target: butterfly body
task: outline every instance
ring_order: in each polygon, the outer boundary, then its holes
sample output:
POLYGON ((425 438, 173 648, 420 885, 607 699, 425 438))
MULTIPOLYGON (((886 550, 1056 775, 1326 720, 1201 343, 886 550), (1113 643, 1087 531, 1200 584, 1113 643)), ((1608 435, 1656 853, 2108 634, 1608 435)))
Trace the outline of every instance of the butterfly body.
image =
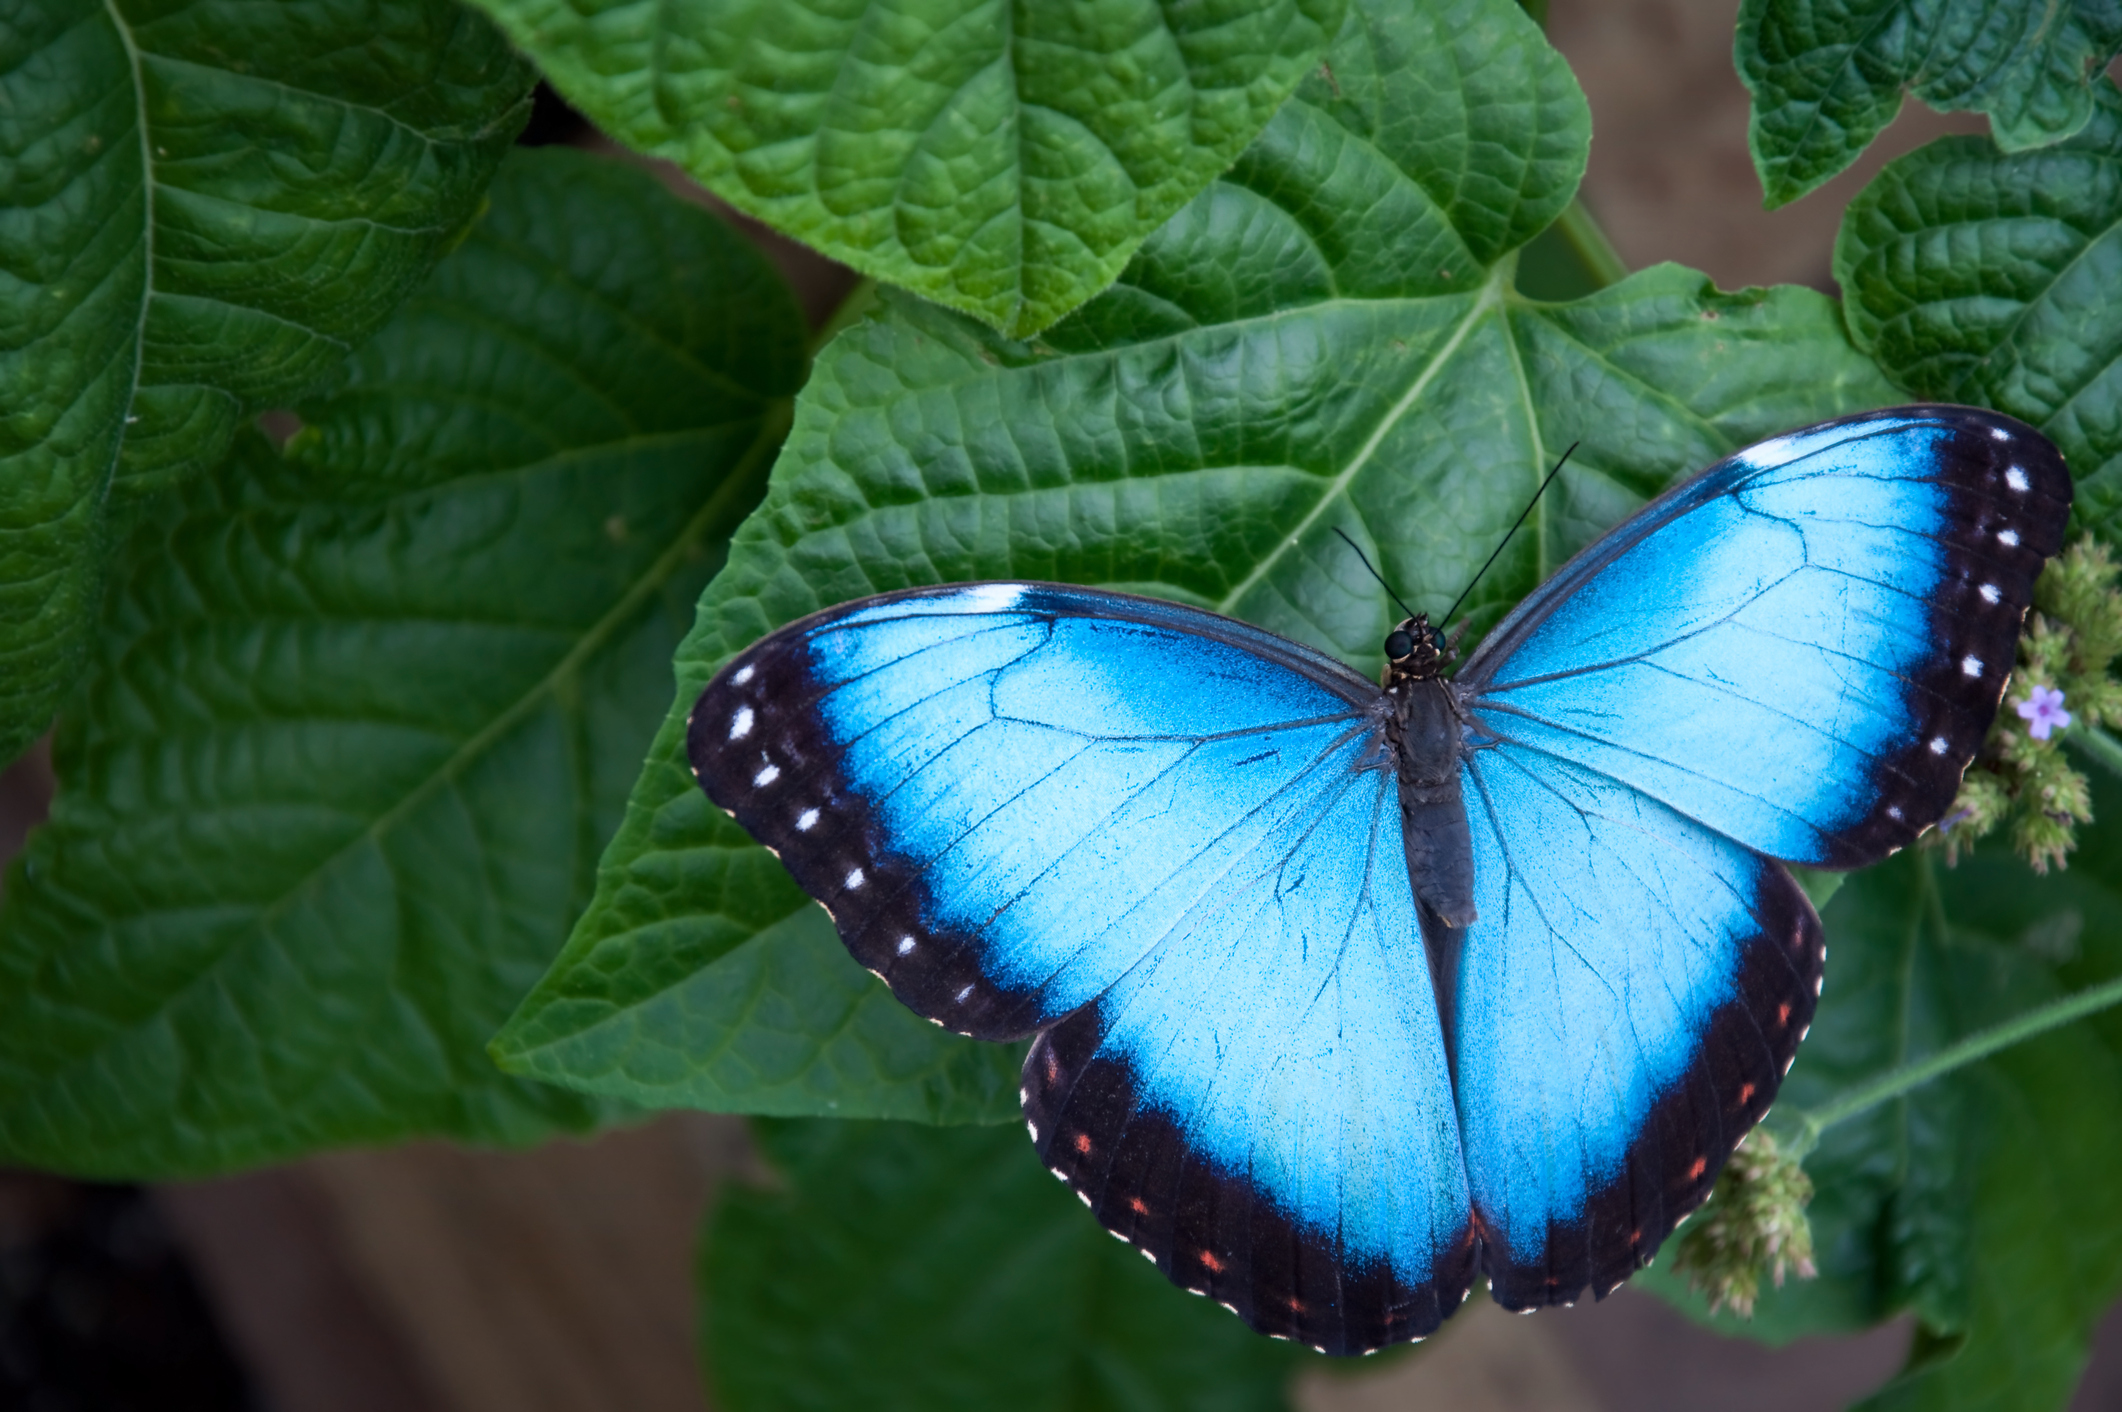
POLYGON ((1449 657, 1424 615, 1404 621, 1388 639, 1388 653, 1405 639, 1406 652, 1388 656, 1383 692, 1390 709, 1386 733, 1397 765, 1406 864, 1417 899, 1441 925, 1459 930, 1474 921, 1472 845, 1461 784, 1464 744, 1464 711, 1454 686, 1440 674, 1449 657))
POLYGON ((1228 1304, 1257 1329, 1344 1354, 1430 1333, 1485 1271, 1498 1302, 1524 1309, 1603 1294, 1650 1258, 1771 1101, 1810 1020, 1825 964, 1820 919, 1781 861, 1855 867, 1903 846, 1942 815, 1995 712, 2041 562, 2060 546, 2071 486, 2055 449, 2022 423, 1969 409, 1915 406, 1824 424, 1737 453, 1644 507, 1535 590, 1448 679, 1449 645, 1419 616, 1388 633, 1383 687, 1319 651, 1198 608, 1054 584, 994 583, 910 589, 843 604, 774 632, 728 662, 694 706, 687 748, 700 782, 828 908, 852 954, 919 1014, 981 1039, 1032 1038, 1020 1096, 1041 1160, 1174 1282, 1228 1304))

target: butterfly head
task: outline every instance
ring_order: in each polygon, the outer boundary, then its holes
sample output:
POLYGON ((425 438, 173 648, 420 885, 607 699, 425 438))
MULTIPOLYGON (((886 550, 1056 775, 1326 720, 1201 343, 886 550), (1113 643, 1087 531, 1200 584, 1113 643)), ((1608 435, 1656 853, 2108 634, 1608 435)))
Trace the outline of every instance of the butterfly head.
POLYGON ((1452 644, 1429 622, 1426 614, 1417 614, 1400 623, 1385 639, 1384 650, 1387 660, 1383 684, 1389 688, 1403 681, 1435 679, 1455 655, 1452 644))

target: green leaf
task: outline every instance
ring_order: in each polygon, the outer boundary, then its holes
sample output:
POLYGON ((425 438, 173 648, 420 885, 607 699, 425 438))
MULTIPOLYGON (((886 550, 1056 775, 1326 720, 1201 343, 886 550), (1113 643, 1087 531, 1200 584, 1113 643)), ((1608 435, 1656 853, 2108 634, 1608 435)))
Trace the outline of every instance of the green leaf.
POLYGON ((1699 274, 1661 266, 1572 305, 1538 305, 1511 292, 1511 252, 1563 209, 1582 169, 1588 124, 1581 96, 1561 60, 1510 0, 1461 0, 1434 10, 1375 0, 1328 56, 1334 78, 1309 80, 1237 166, 1147 243, 1120 284, 1034 344, 1007 341, 968 319, 897 295, 821 355, 765 504, 740 532, 677 658, 678 694, 600 872, 599 891, 559 961, 497 1044, 512 1069, 641 1103, 799 1114, 1012 1120, 1010 1054, 929 1030, 938 1049, 995 1066, 989 1098, 940 1109, 929 1090, 845 1081, 798 1093, 779 1073, 749 1088, 728 1058, 800 1033, 839 1043, 852 989, 888 1002, 846 956, 784 967, 765 1031, 730 999, 754 986, 771 924, 808 906, 770 860, 704 801, 681 755, 685 715, 718 665, 762 632, 837 601, 913 583, 1026 576, 1147 592, 1244 617, 1374 669, 1394 609, 1333 530, 1346 529, 1415 605, 1440 613, 1502 536, 1563 447, 1581 443, 1567 470, 1475 595, 1474 620, 1483 627, 1578 548, 1674 478, 1769 433, 1891 399, 1891 389, 1847 343, 1830 301, 1803 289, 1718 294, 1699 274))
POLYGON ((156 0, 21 0, 0 27, 0 168, 8 173, 0 226, 0 385, 10 389, 0 431, 0 761, 13 757, 42 731, 85 660, 110 548, 123 535, 111 512, 219 462, 246 417, 309 389, 380 325, 463 229, 524 115, 531 74, 491 25, 447 0, 156 0))
POLYGON ((143 521, 102 615, 96 660, 57 737, 57 806, 11 875, 0 908, 0 1152, 9 1160, 97 1175, 170 1177, 271 1160, 320 1146, 435 1133, 511 1143, 593 1123, 607 1106, 497 1074, 482 1047, 566 935, 670 689, 669 656, 734 527, 757 499, 802 373, 803 327, 790 295, 750 245, 643 174, 572 153, 542 152, 504 168, 488 216, 354 362, 336 393, 301 408, 306 424, 282 457, 251 431, 222 470, 158 503, 143 521))
POLYGON ((1853 337, 1898 384, 1919 396, 1994 407, 2039 426, 2065 453, 2079 486, 2075 518, 2080 526, 2111 533, 2122 499, 2122 304, 2114 295, 2122 285, 2122 92, 2102 79, 2092 122, 2068 143, 2010 156, 1978 138, 1943 138, 1889 165, 1849 206, 1837 242, 1834 263, 1853 337))
POLYGON ((895 3, 786 4, 771 0, 690 0, 614 6, 599 0, 478 0, 535 59, 559 91, 606 132, 640 151, 673 159, 723 199, 842 262, 1023 336, 1044 328, 1109 284, 1144 238, 1203 188, 1259 133, 1340 27, 1344 0, 1101 0, 1070 4, 1013 4, 1000 0, 899 0, 895 3))
POLYGON ((881 1412, 1063 1411, 1089 1407, 1279 1412, 1292 1373, 1320 1360, 1292 1345, 1264 1339, 1206 1300, 1176 1289, 1098 1227, 1042 1168, 1016 1127, 942 1129, 883 1123, 761 1121, 754 1128, 789 1185, 783 1192, 740 1187, 725 1194, 706 1231, 700 1259, 702 1334, 716 1405, 734 1412, 835 1412, 855 1405, 881 1412))
POLYGON ((2104 0, 1743 0, 1738 23, 1734 61, 1753 98, 1749 141, 1767 205, 1772 208, 1803 196, 1848 167, 1895 117, 1907 91, 1939 111, 1977 111, 1988 115, 1998 144, 2016 153, 2075 135, 2093 115, 2092 83, 2122 47, 2122 7, 2104 0))
MULTIPOLYGON (((1820 1278, 1765 1291, 1751 1326, 1724 1315, 1712 1321, 1721 1330, 1779 1342, 1802 1334, 1859 1328, 1911 1308, 1920 1325, 1911 1369, 1867 1406, 1898 1409, 2065 1407, 2084 1364, 2092 1328, 2122 1287, 2122 1089, 2122 1017, 2111 1010, 1974 1064, 1827 1131, 1806 1166, 1818 1193, 1811 1208, 1820 1278)), ((2084 830, 2068 872, 2038 879, 2000 844, 1949 870, 1929 851, 1917 851, 1849 879, 1825 914, 1831 956, 1820 1010, 1770 1124, 1796 1109, 1820 1108, 1858 1083, 2058 997, 2122 975, 2122 825, 2110 822, 2084 830)), ((1701 1307, 1658 1271, 1641 1278, 1701 1318, 1701 1307)), ((2122 793, 2103 777, 2096 806, 2107 820, 2122 819, 2122 793)))

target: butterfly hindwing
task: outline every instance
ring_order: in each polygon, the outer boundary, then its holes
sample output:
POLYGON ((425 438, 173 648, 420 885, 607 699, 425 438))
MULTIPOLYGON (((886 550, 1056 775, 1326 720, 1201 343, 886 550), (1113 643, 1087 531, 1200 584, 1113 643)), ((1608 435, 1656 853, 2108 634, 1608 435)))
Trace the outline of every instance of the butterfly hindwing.
POLYGON ((1734 1144, 1766 1111, 1812 1017, 1825 955, 1820 921, 1785 868, 1595 771, 1505 744, 1476 752, 1464 771, 1474 844, 1478 920, 1460 935, 1453 1017, 1458 1109, 1485 1265, 1498 1301, 1514 1309, 1570 1302, 1587 1288, 1600 1297, 1648 1260, 1677 1222, 1701 1202, 1734 1144))
POLYGON ((1593 767, 1774 858, 1841 869, 1878 861, 1943 816, 1992 719, 2007 678, 2035 577, 2061 543, 2072 487, 2061 457, 2042 436, 2010 418, 1959 407, 1906 407, 1827 423, 1750 447, 1670 492, 1559 571, 1493 632, 1459 676, 1484 731, 1593 767))
POLYGON ((1226 1303, 1256 1328, 1342 1354, 1427 1335, 1460 1303, 1473 1278, 1474 1250, 1442 1036, 1405 870, 1396 779, 1389 771, 1352 769, 1365 745, 1358 737, 1301 782, 1231 849, 1225 870, 1165 932, 1161 945, 1093 1004, 1039 1037, 1025 1063, 1025 1108, 1042 1158, 1081 1194, 1108 1228, 1141 1246, 1175 1282, 1226 1303))
POLYGON ((1439 1020, 1404 861, 1396 780, 1377 688, 1339 665, 1279 638, 1177 605, 1045 585, 989 584, 895 594, 844 605, 770 635, 735 658, 700 697, 689 726, 688 751, 701 784, 829 908, 850 951, 920 1014, 985 1039, 1040 1033, 1025 1067, 1025 1107, 1042 1152, 1114 1231, 1139 1244, 1176 1282, 1230 1303, 1259 1328, 1346 1353, 1430 1331, 1464 1294, 1473 1262, 1465 1183, 1439 1020))

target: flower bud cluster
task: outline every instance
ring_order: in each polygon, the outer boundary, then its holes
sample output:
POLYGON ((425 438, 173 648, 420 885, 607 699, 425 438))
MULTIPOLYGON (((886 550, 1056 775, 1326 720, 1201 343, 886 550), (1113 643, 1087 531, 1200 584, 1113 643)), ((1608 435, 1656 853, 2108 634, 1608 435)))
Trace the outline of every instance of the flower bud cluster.
POLYGON ((1711 1311, 1727 1307, 1742 1318, 1751 1318, 1764 1274, 1779 1287, 1789 1273, 1807 1279, 1816 1275, 1810 1226, 1805 1210, 1814 1190, 1799 1161, 1783 1153, 1772 1133, 1757 1127, 1736 1149, 1717 1179, 1708 1203, 1681 1231, 1672 1267, 1708 1299, 1711 1311))
POLYGON ((2038 584, 2005 702, 1949 813, 1925 842, 1944 848, 1949 864, 1984 835, 2007 825, 2013 845, 2038 873, 2062 865, 2075 844, 2076 826, 2091 820, 2090 784, 2063 753, 2069 733, 2122 723, 2122 686, 2109 673, 2110 662, 2122 648, 2122 593, 2117 590, 2118 567, 2108 547, 2088 537, 2079 540, 2049 564, 2038 584))

